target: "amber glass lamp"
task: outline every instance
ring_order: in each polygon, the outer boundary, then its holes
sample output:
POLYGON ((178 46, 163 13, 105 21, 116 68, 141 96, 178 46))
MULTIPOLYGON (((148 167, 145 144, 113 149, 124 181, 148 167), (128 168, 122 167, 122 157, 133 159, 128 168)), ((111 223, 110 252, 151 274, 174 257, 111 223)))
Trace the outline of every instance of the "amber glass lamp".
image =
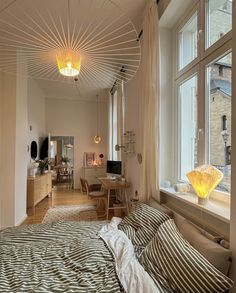
POLYGON ((209 165, 202 165, 187 174, 187 176, 192 186, 198 197, 198 203, 202 205, 204 205, 206 202, 210 193, 213 191, 223 178, 223 173, 219 170, 213 166, 209 165))

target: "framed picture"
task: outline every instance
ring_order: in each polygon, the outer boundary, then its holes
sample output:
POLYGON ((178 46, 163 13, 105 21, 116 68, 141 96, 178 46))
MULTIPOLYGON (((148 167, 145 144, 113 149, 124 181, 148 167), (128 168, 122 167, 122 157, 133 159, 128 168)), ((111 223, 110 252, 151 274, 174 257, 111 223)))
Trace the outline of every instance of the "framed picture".
POLYGON ((85 152, 84 155, 84 166, 93 166, 95 161, 95 153, 93 152, 85 152))

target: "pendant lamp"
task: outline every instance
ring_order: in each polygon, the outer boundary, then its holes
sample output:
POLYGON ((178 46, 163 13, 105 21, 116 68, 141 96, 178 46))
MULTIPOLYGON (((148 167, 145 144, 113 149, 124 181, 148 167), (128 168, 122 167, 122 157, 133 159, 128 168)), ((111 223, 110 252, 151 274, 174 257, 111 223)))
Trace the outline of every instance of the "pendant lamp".
POLYGON ((100 135, 98 134, 99 132, 99 102, 98 98, 99 98, 97 94, 97 133, 94 137, 94 142, 97 144, 101 143, 101 139, 102 140, 100 135))

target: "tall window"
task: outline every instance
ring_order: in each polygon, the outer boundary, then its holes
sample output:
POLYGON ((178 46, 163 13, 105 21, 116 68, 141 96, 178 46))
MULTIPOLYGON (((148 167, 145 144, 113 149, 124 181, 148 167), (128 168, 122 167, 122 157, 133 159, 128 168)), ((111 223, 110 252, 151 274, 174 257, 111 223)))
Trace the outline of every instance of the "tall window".
POLYGON ((182 28, 179 32, 179 69, 182 69, 191 62, 197 57, 197 37, 198 31, 197 18, 197 14, 196 12, 182 28))
POLYGON ((186 181, 186 174, 197 166, 205 163, 210 164, 221 170, 224 175, 222 182, 217 188, 220 191, 230 193, 231 168, 231 108, 232 92, 231 94, 232 72, 231 34, 232 26, 232 1, 228 0, 204 0, 204 6, 197 4, 185 18, 176 31, 178 57, 176 64, 177 69, 176 80, 178 99, 178 158, 177 179, 181 181, 186 181))
POLYGON ((182 83, 179 88, 180 106, 180 145, 181 143, 180 152, 180 180, 186 180, 186 174, 189 170, 189 168, 192 169, 197 165, 197 142, 196 138, 197 118, 197 75, 195 75, 190 78, 182 83))
POLYGON ((208 130, 209 136, 208 135, 209 154, 209 163, 222 171, 224 175, 222 182, 218 185, 217 189, 223 191, 230 192, 231 161, 231 108, 232 92, 231 88, 232 84, 232 53, 228 53, 228 54, 208 65, 207 70, 207 77, 208 109, 208 130))
POLYGON ((112 94, 110 95, 109 106, 109 159, 112 160, 122 160, 121 151, 122 150, 116 151, 115 145, 122 145, 122 139, 124 131, 125 115, 125 91, 123 82, 122 81, 121 85, 117 86, 114 90, 112 94))

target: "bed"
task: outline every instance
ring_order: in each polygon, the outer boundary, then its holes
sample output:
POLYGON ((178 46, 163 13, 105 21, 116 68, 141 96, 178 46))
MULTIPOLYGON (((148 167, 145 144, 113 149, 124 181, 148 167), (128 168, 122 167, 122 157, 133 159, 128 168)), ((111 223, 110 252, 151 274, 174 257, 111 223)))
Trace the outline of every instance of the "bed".
MULTIPOLYGON (((167 231, 171 231, 170 237, 179 232, 173 228, 174 223, 169 214, 157 209, 141 204, 136 211, 124 219, 113 218, 111 222, 66 222, 62 221, 4 229, 0 234, 0 293, 31 292, 39 293, 48 292, 90 292, 112 293, 125 292, 129 293, 204 292, 223 292, 232 286, 233 282, 225 276, 227 263, 217 269, 204 260, 204 266, 211 269, 210 275, 214 275, 214 279, 206 280, 211 289, 204 291, 195 290, 194 284, 186 291, 182 283, 175 285, 175 279, 171 280, 171 276, 164 270, 170 261, 164 265, 158 261, 156 264, 153 260, 160 259, 155 256, 156 249, 163 249, 167 231), (164 242, 158 245, 163 233, 164 242)), ((168 260, 168 247, 167 252, 159 251, 159 255, 165 252, 165 260, 168 260)), ((181 238, 178 242, 182 246, 186 244, 181 238)), ((223 256, 227 260, 229 253, 223 256)), ((187 250, 190 244, 186 241, 187 250)), ((181 236, 176 234, 175 238, 181 236)))

